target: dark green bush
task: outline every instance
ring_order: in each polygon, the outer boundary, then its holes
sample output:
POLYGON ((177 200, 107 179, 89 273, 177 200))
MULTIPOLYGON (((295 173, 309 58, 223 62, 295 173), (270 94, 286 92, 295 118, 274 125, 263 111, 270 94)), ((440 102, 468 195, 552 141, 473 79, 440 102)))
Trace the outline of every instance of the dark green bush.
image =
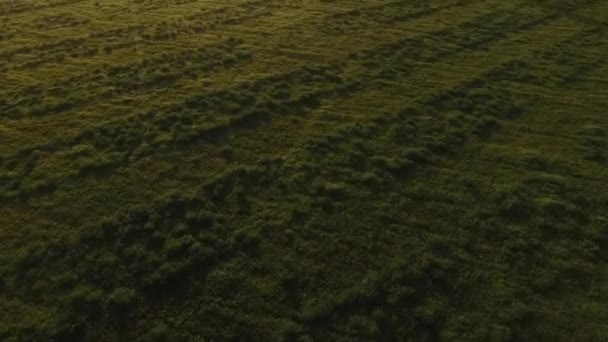
POLYGON ((499 202, 499 209, 502 215, 506 218, 517 220, 526 220, 529 216, 534 210, 534 206, 532 202, 528 200, 523 197, 515 195, 517 196, 507 197, 503 199, 499 202))
POLYGON ((135 304, 136 300, 136 295, 134 290, 129 288, 120 287, 115 289, 111 292, 107 298, 107 302, 108 308, 114 315, 124 316, 132 309, 135 304))
POLYGON ((169 342, 174 340, 174 336, 172 330, 168 326, 168 325, 164 323, 155 324, 146 336, 142 339, 147 342, 169 342))
POLYGON ((103 290, 97 289, 84 285, 79 285, 73 289, 69 296, 69 300, 71 307, 74 312, 87 314, 85 315, 89 316, 94 317, 98 316, 101 312, 103 300, 103 290))

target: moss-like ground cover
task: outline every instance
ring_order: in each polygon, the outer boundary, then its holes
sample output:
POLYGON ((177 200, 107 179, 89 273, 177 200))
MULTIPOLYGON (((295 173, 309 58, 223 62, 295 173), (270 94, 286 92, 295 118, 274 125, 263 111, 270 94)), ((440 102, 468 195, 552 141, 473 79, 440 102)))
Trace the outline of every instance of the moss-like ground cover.
POLYGON ((22 1, 0 0, 0 340, 13 341, 376 341, 606 341, 608 333, 608 2, 595 0, 475 1, 449 0, 223 0, 56 0, 22 1))

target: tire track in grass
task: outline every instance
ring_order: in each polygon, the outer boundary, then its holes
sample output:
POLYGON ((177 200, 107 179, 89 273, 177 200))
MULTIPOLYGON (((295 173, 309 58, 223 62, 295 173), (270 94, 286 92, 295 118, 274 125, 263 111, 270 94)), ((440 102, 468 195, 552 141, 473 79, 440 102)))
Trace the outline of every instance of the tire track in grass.
POLYGON ((43 3, 33 4, 33 2, 13 2, 0 4, 0 16, 19 14, 19 13, 35 11, 44 10, 57 7, 66 6, 81 3, 87 0, 58 0, 56 1, 48 1, 43 3))
POLYGON ((252 54, 242 46, 242 42, 236 39, 230 39, 210 44, 193 49, 185 49, 180 51, 144 58, 124 64, 101 67, 92 72, 82 73, 46 83, 42 83, 14 89, 5 95, 7 100, 0 101, 0 110, 3 114, 5 119, 18 120, 24 117, 32 116, 37 117, 57 114, 97 102, 107 100, 116 96, 131 96, 135 93, 145 91, 151 88, 169 88, 182 78, 196 76, 203 73, 207 76, 219 71, 237 66, 245 60, 250 60, 252 54))

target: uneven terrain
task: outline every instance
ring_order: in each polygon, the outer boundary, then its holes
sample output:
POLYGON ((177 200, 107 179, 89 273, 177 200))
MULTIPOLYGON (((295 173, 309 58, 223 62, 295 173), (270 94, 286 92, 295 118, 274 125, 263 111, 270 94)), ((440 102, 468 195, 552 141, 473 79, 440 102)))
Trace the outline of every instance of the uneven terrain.
POLYGON ((608 2, 597 0, 382 0, 50 0, 28 1, 0 0, 0 340, 13 341, 276 341, 608 341, 608 2))

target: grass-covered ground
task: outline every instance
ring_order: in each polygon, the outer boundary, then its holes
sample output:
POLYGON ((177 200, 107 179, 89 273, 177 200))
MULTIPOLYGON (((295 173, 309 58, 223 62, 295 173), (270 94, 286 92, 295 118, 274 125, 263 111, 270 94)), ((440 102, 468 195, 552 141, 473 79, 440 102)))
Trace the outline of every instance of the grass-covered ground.
POLYGON ((50 0, 28 1, 0 0, 0 341, 204 341, 242 340, 263 341, 608 341, 608 3, 600 0, 426 0, 129 0, 50 0))

